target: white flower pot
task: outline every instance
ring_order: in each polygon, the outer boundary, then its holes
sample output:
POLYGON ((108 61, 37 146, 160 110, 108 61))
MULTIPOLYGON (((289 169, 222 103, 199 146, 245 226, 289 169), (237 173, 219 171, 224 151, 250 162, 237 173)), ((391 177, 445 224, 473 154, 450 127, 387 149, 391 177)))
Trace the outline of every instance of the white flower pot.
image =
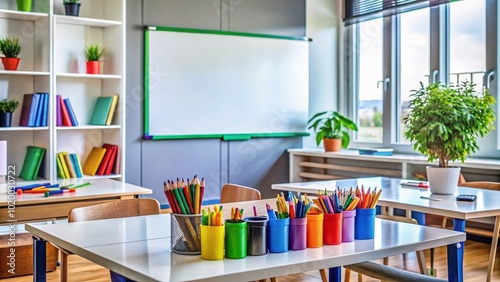
POLYGON ((450 167, 446 168, 444 167, 430 166, 426 166, 427 176, 427 180, 428 178, 431 193, 438 194, 444 194, 448 195, 455 194, 457 187, 459 177, 460 173, 460 167, 450 167))

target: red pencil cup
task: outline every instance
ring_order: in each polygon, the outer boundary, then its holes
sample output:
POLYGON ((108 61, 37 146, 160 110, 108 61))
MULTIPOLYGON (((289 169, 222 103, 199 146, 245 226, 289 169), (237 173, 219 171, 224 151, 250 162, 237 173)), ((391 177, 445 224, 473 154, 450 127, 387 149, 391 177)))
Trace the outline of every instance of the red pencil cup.
POLYGON ((324 214, 323 237, 323 243, 326 245, 337 245, 342 243, 342 213, 336 213, 332 214, 324 214))

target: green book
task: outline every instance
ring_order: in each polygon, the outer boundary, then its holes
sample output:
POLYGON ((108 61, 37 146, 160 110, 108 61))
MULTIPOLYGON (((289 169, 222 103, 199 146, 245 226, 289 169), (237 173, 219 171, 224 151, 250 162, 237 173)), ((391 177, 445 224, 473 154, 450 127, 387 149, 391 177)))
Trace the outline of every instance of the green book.
POLYGON ((27 150, 21 171, 19 176, 26 180, 36 180, 37 178, 39 169, 43 160, 43 157, 45 152, 45 148, 34 146, 27 146, 27 150))
POLYGON ((112 104, 113 98, 112 96, 102 96, 97 98, 91 118, 89 124, 94 125, 106 125, 106 121, 112 104))

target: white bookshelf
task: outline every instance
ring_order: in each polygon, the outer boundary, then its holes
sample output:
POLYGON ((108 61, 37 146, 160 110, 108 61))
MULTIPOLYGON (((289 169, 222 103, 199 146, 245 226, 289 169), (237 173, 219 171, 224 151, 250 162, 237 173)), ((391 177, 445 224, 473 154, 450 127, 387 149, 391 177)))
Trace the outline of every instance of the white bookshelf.
POLYGON ((84 175, 83 179, 104 178, 123 179, 124 166, 125 110, 126 101, 125 94, 125 0, 80 0, 81 5, 79 17, 65 16, 62 0, 42 0, 34 1, 34 12, 17 12, 16 0, 5 0, 0 2, 0 37, 9 36, 18 36, 21 42, 22 51, 20 55, 21 61, 17 71, 5 71, 0 64, 0 99, 17 99, 21 104, 14 114, 11 128, 0 128, 0 140, 7 140, 8 152, 7 159, 9 164, 15 165, 17 176, 21 170, 27 146, 32 145, 46 148, 41 174, 51 183, 57 179, 56 153, 64 151, 78 154, 83 167, 92 147, 101 147, 104 142, 118 145, 120 154, 117 159, 120 163, 119 173, 105 176, 92 176, 84 175), (48 127, 19 127, 19 123, 24 93, 42 92, 50 93, 48 127), (88 125, 97 96, 119 95, 118 103, 110 126, 88 125), (101 75, 87 75, 83 49, 89 44, 98 44, 104 47, 106 52, 101 63, 101 75), (56 105, 56 94, 69 98, 79 124, 75 127, 57 126, 56 105))

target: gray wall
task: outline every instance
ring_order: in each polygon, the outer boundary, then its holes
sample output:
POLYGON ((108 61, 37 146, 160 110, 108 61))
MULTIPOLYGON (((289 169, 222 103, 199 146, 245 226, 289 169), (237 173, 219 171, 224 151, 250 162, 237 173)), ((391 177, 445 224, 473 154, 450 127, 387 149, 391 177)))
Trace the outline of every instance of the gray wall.
POLYGON ((127 0, 127 93, 126 160, 126 182, 153 189, 153 196, 163 204, 167 202, 163 193, 163 181, 180 177, 191 177, 195 174, 206 178, 207 186, 205 199, 218 199, 222 184, 230 182, 259 188, 264 198, 275 195, 270 189, 271 183, 288 182, 288 156, 285 150, 302 146, 302 138, 259 138, 246 141, 224 141, 216 139, 198 140, 174 140, 154 141, 142 140, 143 128, 143 94, 142 90, 143 74, 142 68, 143 64, 143 25, 149 25, 221 30, 283 35, 292 36, 306 36, 305 0, 131 0, 127 0))

